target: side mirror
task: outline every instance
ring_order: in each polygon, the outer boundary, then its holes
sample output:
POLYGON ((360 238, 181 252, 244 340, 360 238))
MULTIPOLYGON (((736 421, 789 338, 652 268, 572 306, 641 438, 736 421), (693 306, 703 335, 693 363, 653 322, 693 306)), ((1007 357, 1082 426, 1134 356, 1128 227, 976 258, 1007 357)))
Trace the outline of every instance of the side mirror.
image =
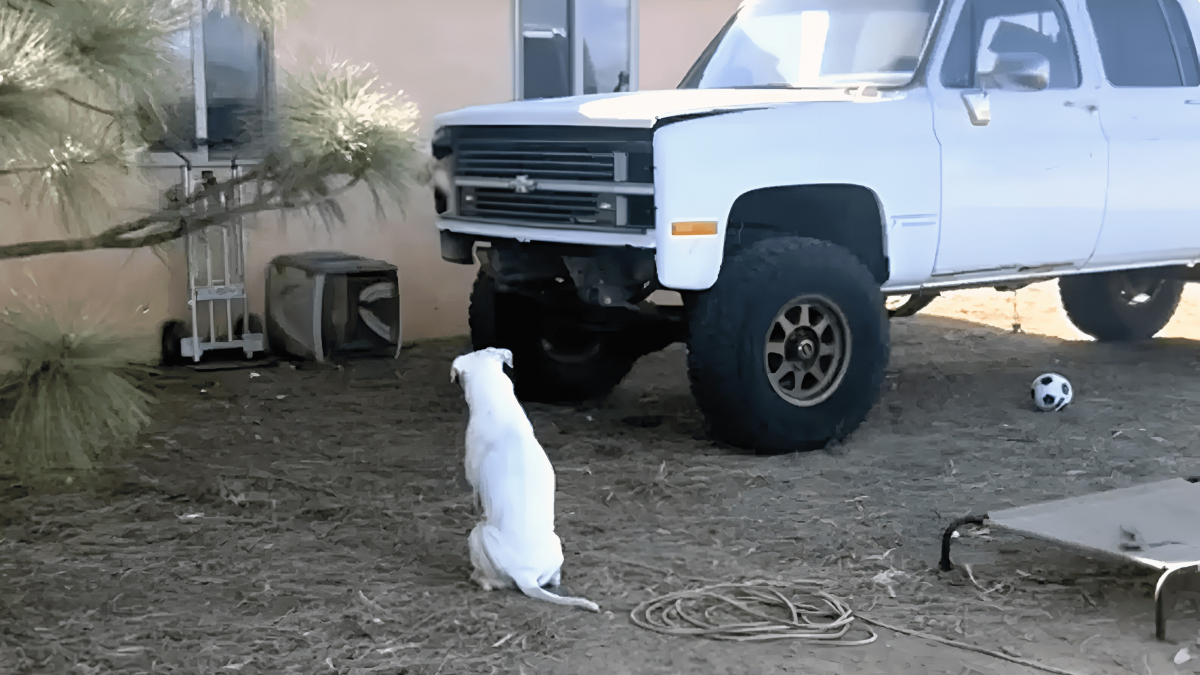
POLYGON ((990 72, 978 72, 979 83, 985 88, 1031 91, 1041 91, 1048 87, 1050 79, 1050 62, 1044 55, 1033 53, 1002 53, 997 55, 996 64, 990 72))

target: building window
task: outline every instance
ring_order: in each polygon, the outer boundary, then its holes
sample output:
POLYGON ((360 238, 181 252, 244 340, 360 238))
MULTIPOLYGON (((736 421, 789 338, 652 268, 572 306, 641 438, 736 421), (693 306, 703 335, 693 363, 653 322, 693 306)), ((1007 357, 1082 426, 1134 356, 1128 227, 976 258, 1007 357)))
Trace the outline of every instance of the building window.
POLYGON ((273 90, 273 47, 271 34, 235 15, 224 15, 217 10, 199 14, 190 27, 175 34, 171 39, 173 62, 178 74, 179 89, 166 105, 167 129, 149 148, 153 154, 183 154, 192 162, 234 158, 250 159, 261 152, 261 144, 267 134, 273 90))
POLYGON ((515 97, 520 100, 633 91, 637 89, 637 0, 516 0, 517 23, 515 97))

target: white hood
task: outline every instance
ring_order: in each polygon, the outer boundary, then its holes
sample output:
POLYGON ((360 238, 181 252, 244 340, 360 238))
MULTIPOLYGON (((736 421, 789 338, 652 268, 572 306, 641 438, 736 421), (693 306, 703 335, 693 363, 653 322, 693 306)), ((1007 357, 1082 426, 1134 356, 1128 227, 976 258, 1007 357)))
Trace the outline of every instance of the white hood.
POLYGON ((672 117, 723 110, 770 108, 792 103, 827 101, 880 101, 878 96, 859 97, 845 89, 677 89, 520 101, 471 107, 440 115, 435 118, 435 126, 491 125, 506 126, 526 125, 652 128, 658 121, 672 117))

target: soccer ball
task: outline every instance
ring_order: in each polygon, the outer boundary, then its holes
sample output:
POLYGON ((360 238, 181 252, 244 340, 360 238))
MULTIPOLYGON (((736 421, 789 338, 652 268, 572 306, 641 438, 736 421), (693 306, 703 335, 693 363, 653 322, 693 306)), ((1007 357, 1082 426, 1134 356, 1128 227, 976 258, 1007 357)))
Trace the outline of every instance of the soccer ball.
POLYGON ((1031 396, 1036 407, 1042 412, 1060 411, 1067 407, 1073 399, 1073 390, 1070 384, 1063 376, 1053 373, 1048 373, 1040 376, 1034 381, 1031 387, 1031 396))

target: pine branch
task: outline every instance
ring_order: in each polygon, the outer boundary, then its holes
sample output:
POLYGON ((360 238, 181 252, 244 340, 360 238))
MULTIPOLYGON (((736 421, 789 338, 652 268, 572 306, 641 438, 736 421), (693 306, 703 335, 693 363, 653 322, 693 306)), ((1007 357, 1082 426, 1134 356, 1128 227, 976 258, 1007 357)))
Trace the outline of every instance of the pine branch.
POLYGON ((60 97, 73 104, 104 115, 112 117, 117 117, 121 114, 116 111, 100 107, 78 98, 60 88, 56 88, 51 93, 60 97))
MULTIPOLYGON (((107 249, 134 249, 161 245, 212 226, 225 224, 237 218, 262 212, 286 210, 302 210, 334 203, 337 197, 355 187, 360 180, 354 180, 320 198, 282 205, 277 203, 278 193, 273 191, 250 203, 204 215, 182 214, 174 210, 167 210, 133 221, 114 226, 97 235, 79 238, 27 242, 0 246, 0 260, 73 252, 107 249), (173 227, 162 229, 157 227, 167 223, 176 223, 173 227), (141 236, 131 236, 146 230, 150 230, 141 236)), ((208 194, 215 194, 218 190, 210 188, 208 194)))
POLYGON ((52 170, 55 166, 49 165, 44 166, 39 166, 23 167, 4 169, 0 169, 0 176, 9 176, 33 173, 41 173, 52 170))

